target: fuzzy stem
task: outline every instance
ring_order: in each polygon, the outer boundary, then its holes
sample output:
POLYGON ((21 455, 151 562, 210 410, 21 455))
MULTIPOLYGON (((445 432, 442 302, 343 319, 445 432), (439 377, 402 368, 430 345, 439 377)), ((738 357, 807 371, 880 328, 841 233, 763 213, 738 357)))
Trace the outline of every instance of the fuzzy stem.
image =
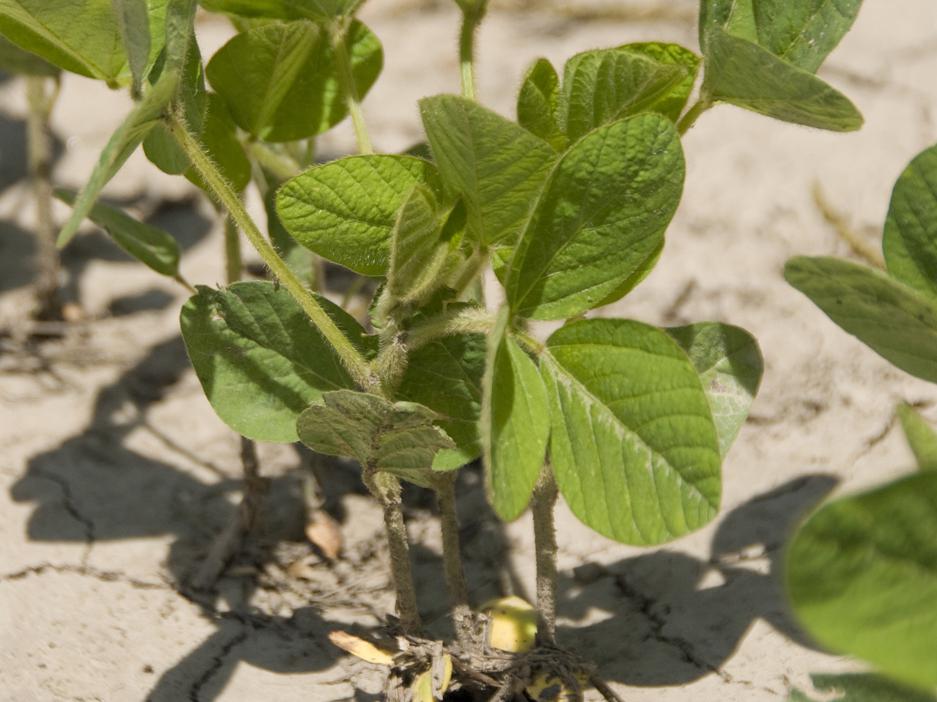
POLYGON ((229 285, 241 279, 242 270, 243 266, 241 252, 241 245, 237 226, 232 217, 227 216, 224 222, 224 244, 226 276, 226 281, 229 285))
POLYGON ((475 33, 481 18, 475 11, 464 12, 460 33, 459 47, 462 95, 467 99, 475 100, 477 94, 475 80, 474 60, 475 48, 475 33))
POLYGON ((418 349, 439 338, 464 333, 486 333, 493 328, 495 321, 493 315, 484 308, 476 307, 469 307, 431 317, 411 327, 407 333, 407 348, 412 351, 418 349))
POLYGON ((247 212, 237 194, 225 179, 199 142, 188 130, 182 118, 173 114, 169 121, 170 128, 177 142, 183 149, 214 195, 244 233, 271 271, 300 305, 322 334, 331 345, 355 381, 364 389, 369 391, 378 389, 376 381, 366 360, 327 314, 313 295, 278 254, 247 212))
POLYGON ((271 174, 278 180, 282 182, 290 179, 302 172, 301 166, 289 155, 277 152, 265 143, 254 141, 245 142, 245 147, 249 154, 260 166, 271 174))
POLYGON ((397 478, 387 473, 378 474, 372 467, 364 467, 364 481, 370 492, 382 505, 391 564, 391 573, 396 595, 396 607, 402 629, 405 634, 417 634, 422 626, 418 610, 409 551, 409 544, 406 527, 401 507, 401 488, 397 478))
POLYGON ((550 466, 544 466, 534 492, 531 506, 533 519, 535 540, 537 608, 539 617, 538 628, 538 638, 541 644, 549 646, 556 646, 556 598, 557 576, 556 560, 557 548, 555 532, 554 509, 557 497, 557 490, 550 466))
POLYGON ((460 297, 470 285, 476 281, 488 260, 488 252, 483 250, 478 250, 469 257, 456 272, 451 282, 450 286, 455 292, 457 297, 460 297))
POLYGON ((37 267, 38 271, 35 292, 37 302, 36 317, 43 320, 61 319, 61 301, 59 285, 60 262, 56 243, 56 233, 52 215, 52 198, 51 167, 52 153, 49 129, 49 118, 55 98, 55 91, 50 97, 46 90, 47 79, 40 76, 26 76, 26 84, 28 104, 27 131, 28 168, 34 194, 36 209, 37 267))
POLYGON ((467 647, 472 643, 473 622, 466 581, 462 561, 455 493, 455 473, 440 476, 436 488, 436 493, 440 517, 445 577, 452 607, 453 621, 459 643, 467 647))
POLYGON ((691 129, 702 114, 712 107, 712 102, 704 98, 700 98, 683 116, 677 124, 677 130, 681 136, 691 129))
POLYGON ((373 148, 360 105, 360 98, 355 81, 347 45, 347 23, 340 23, 333 27, 332 36, 332 43, 340 84, 346 96, 347 107, 354 127, 358 149, 361 154, 368 154, 373 153, 373 148))

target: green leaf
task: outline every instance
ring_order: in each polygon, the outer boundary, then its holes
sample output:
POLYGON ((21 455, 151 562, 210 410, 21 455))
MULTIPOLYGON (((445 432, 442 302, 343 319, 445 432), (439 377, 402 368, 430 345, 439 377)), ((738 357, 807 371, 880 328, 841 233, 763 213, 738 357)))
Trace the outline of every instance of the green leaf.
POLYGON ((796 257, 787 263, 784 274, 787 281, 807 296, 844 330, 858 338, 899 368, 922 379, 937 383, 937 304, 881 272, 851 262, 825 257, 796 257))
POLYGON ((887 269, 893 277, 918 290, 933 299, 937 298, 937 145, 924 151, 914 158, 898 179, 894 188, 884 230, 883 247, 887 269))
POLYGON ((541 367, 550 400, 552 424, 550 455, 558 487, 575 515, 594 530, 610 538, 634 545, 657 545, 702 527, 716 516, 720 500, 721 487, 718 439, 708 402, 697 373, 684 351, 663 331, 634 321, 598 319, 570 323, 553 334, 547 342, 547 353, 541 356, 541 367))
MULTIPOLYGON (((355 386, 335 352, 286 290, 265 282, 241 282, 219 291, 202 286, 181 310, 182 333, 190 358, 207 397, 219 417, 235 431, 253 440, 282 443, 297 441, 296 419, 310 403, 320 399, 323 392, 355 386)), ((356 321, 336 305, 317 295, 318 302, 346 335, 363 353, 371 355, 369 341, 356 321)))
POLYGON ((916 459, 919 468, 923 470, 937 470, 937 434, 927 421, 909 405, 903 403, 896 410, 909 445, 916 459))
MULTIPOLYGON (((111 0, 0 0, 0 33, 22 48, 65 70, 105 81, 114 86, 128 82, 129 71, 117 16, 111 0)), ((143 70, 144 75, 162 48, 165 35, 163 21, 168 0, 148 0, 146 4, 150 39, 143 70)), ((142 57, 138 55, 133 60, 142 62, 142 57)))
POLYGON ((673 121, 677 121, 686 105, 694 87, 701 62, 701 58, 693 52, 678 44, 657 42, 645 42, 628 44, 618 47, 618 50, 643 56, 661 64, 678 66, 684 70, 684 77, 682 81, 673 86, 671 90, 653 104, 653 110, 665 115, 673 121))
MULTIPOLYGON (((610 122, 642 112, 656 110, 659 103, 665 102, 672 109, 673 102, 668 100, 675 90, 685 87, 690 71, 680 64, 660 62, 636 52, 617 49, 607 49, 583 52, 571 58, 565 65, 560 120, 570 141, 575 141, 594 129, 610 122)), ((667 114, 673 120, 674 114, 667 114)))
MULTIPOLYGON (((236 127, 225 104, 217 94, 211 92, 208 96, 207 110, 200 138, 207 152, 222 174, 237 192, 243 191, 251 180, 251 164, 237 135, 236 127)), ((202 189, 209 191, 195 168, 190 167, 185 173, 186 178, 202 189)))
POLYGON ((147 0, 112 0, 113 7, 132 77, 134 94, 139 93, 149 65, 151 41, 147 0))
POLYGON ((347 390, 323 393, 321 404, 313 404, 299 416, 297 430, 302 442, 319 453, 356 459, 366 469, 387 472, 424 487, 430 487, 434 479, 431 467, 435 454, 440 450, 453 447, 453 443, 443 431, 434 425, 435 413, 421 405, 409 402, 390 402, 375 395, 347 390))
POLYGON ((709 403, 719 440, 720 455, 724 457, 737 436, 748 415, 751 404, 757 392, 763 372, 763 360, 756 340, 747 331, 734 326, 713 322, 706 322, 667 330, 667 332, 687 354, 698 373, 709 403))
POLYGON ((520 125, 549 144, 557 151, 562 151, 568 146, 568 140, 558 122, 560 83, 556 70, 546 58, 539 58, 528 71, 522 83, 517 102, 517 120, 520 125))
POLYGON ((487 364, 484 382, 484 396, 480 420, 486 488, 489 500, 497 515, 505 522, 519 517, 527 507, 545 460, 550 428, 550 415, 546 389, 535 364, 507 332, 508 310, 503 308, 494 332, 489 337, 487 364))
POLYGON ((823 646, 867 660, 887 674, 910 685, 932 690, 937 686, 937 583, 937 474, 931 471, 912 475, 866 493, 838 500, 822 508, 797 532, 787 552, 787 584, 794 609, 807 631, 823 646))
POLYGON ((861 0, 754 0, 754 15, 758 30, 759 43, 773 54, 809 72, 815 72, 852 26, 862 4, 861 0))
POLYGON ((515 240, 528 216, 531 206, 542 186, 556 155, 550 145, 516 124, 468 99, 449 95, 440 95, 420 100, 420 106, 424 127, 443 182, 450 195, 461 197, 466 207, 468 236, 472 240, 486 245, 515 240))
POLYGON ((541 319, 559 319, 573 316, 610 301, 613 293, 626 291, 626 283, 644 269, 648 261, 659 254, 665 230, 678 205, 682 191, 685 169, 680 140, 672 123, 663 116, 649 113, 621 120, 595 130, 573 145, 561 158, 551 174, 519 242, 506 281, 507 298, 516 314, 541 319))
POLYGON ((753 5, 753 0, 701 0, 699 26, 699 42, 704 55, 709 56, 709 36, 715 30, 723 30, 736 37, 744 39, 753 43, 758 43, 758 33, 753 5))
POLYGON ((0 70, 13 74, 52 77, 59 76, 59 69, 33 53, 20 48, 4 37, 0 35, 0 70))
POLYGON ((112 178, 149 133, 159 122, 167 106, 175 93, 179 74, 175 72, 167 72, 156 82, 114 132, 103 150, 95 167, 75 202, 72 214, 60 231, 57 243, 59 247, 65 246, 77 232, 81 222, 88 214, 104 187, 112 178))
POLYGON ((392 294, 403 304, 418 301, 437 284, 446 261, 449 247, 440 237, 445 218, 438 211, 435 196, 426 186, 416 185, 400 208, 391 238, 389 271, 387 284, 392 294))
POLYGON ((364 0, 201 0, 202 6, 209 11, 226 13, 245 17, 290 20, 299 19, 309 19, 317 21, 325 21, 344 16, 351 16, 364 0))
MULTIPOLYGON (((117 208, 97 202, 91 209, 88 215, 89 219, 107 232, 123 250, 156 272, 169 277, 176 277, 179 273, 180 250, 173 236, 164 230, 139 221, 117 208)), ((57 198, 70 205, 75 204, 76 192, 60 189, 55 192, 57 198)))
POLYGON ((704 98, 710 101, 724 101, 780 120, 833 131, 851 131, 861 128, 863 117, 848 98, 811 73, 785 62, 758 45, 716 29, 711 32, 708 39, 707 67, 702 89, 704 98))
POLYGON ((433 191, 441 188, 434 166, 426 161, 412 157, 395 155, 363 155, 349 157, 314 167, 285 183, 277 193, 277 210, 286 229, 299 243, 327 259, 349 268, 363 275, 380 276, 386 273, 389 263, 389 246, 398 211, 416 185, 428 185, 433 191))
MULTIPOLYGON (((324 132, 342 120, 347 114, 346 96, 340 87, 332 49, 326 32, 310 21, 301 20, 285 23, 262 24, 236 35, 219 50, 208 63, 207 74, 210 84, 225 101, 237 125, 259 139, 270 142, 294 141, 324 132)), ((354 78, 359 97, 363 97, 375 82, 383 64, 381 44, 365 25, 354 21, 346 38, 354 78)))
POLYGON ((486 341, 482 334, 461 334, 438 339, 410 353, 408 364, 397 393, 401 399, 419 403, 432 409, 439 417, 438 423, 455 442, 457 448, 439 451, 434 460, 433 468, 438 471, 458 468, 472 461, 481 455, 478 430, 482 392, 482 379, 485 367, 486 341))
MULTIPOLYGON (((811 676, 814 686, 819 692, 824 693, 823 700, 829 700, 831 693, 836 695, 835 702, 937 702, 935 695, 925 693, 912 689, 881 676, 867 673, 851 673, 849 674, 815 674, 811 676)), ((787 702, 822 702, 815 700, 798 690, 793 690, 787 702)))

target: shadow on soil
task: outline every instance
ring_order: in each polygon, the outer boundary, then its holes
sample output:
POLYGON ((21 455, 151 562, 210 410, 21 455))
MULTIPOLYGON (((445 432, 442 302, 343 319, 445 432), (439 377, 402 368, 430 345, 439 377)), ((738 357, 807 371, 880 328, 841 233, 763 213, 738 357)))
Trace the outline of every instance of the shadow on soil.
MULTIPOLYGON (((286 607, 284 615, 266 613, 251 600, 261 587, 257 574, 280 559, 278 552, 286 543, 304 549, 303 455, 296 470, 271 478, 260 533, 255 534, 235 564, 245 574, 225 576, 214 593, 191 593, 186 584, 215 537, 235 516, 239 466, 201 465, 216 476, 203 481, 170 462, 156 460, 127 446, 129 435, 142 429, 182 456, 187 447, 174 446, 149 423, 146 413, 177 383, 189 366, 181 340, 176 336, 155 346, 140 362, 99 392, 88 429, 52 450, 35 456, 10 492, 16 501, 38 503, 28 523, 28 536, 33 540, 95 542, 167 535, 174 537, 165 563, 173 588, 198 606, 217 629, 157 679, 147 699, 155 702, 216 700, 241 662, 273 672, 294 674, 334 669, 334 685, 345 683, 362 671, 326 641, 327 631, 349 625, 327 619, 329 611, 358 609, 357 621, 373 621, 360 632, 378 628, 381 612, 377 605, 384 583, 380 578, 372 590, 357 591, 353 573, 377 568, 383 545, 378 538, 353 552, 355 561, 323 569, 322 582, 302 585, 305 606, 286 607)), ((604 618, 597 623, 561 627, 560 642, 601 665, 600 674, 607 680, 634 686, 679 686, 712 674, 734 683, 721 669, 752 624, 761 618, 789 638, 808 643, 788 617, 778 577, 781 548, 794 524, 835 487, 834 478, 812 474, 755 497, 727 514, 713 538, 710 559, 703 561, 678 552, 657 551, 602 566, 586 563, 560 581, 560 616, 574 622, 600 610, 604 618)), ((463 540, 475 602, 500 594, 505 542, 502 529, 485 504, 478 473, 467 469, 460 485, 463 540)), ((439 556, 425 548, 415 546, 413 554, 425 618, 433 633, 444 634, 448 627, 439 556)), ((340 495, 360 491, 357 472, 340 467, 330 474, 326 504, 337 505, 340 495)), ((414 491, 407 502, 412 519, 426 523, 431 508, 425 492, 414 491)), ((311 698, 340 699, 328 695, 328 687, 312 688, 311 698)), ((375 695, 361 692, 356 700, 376 700, 375 695)))

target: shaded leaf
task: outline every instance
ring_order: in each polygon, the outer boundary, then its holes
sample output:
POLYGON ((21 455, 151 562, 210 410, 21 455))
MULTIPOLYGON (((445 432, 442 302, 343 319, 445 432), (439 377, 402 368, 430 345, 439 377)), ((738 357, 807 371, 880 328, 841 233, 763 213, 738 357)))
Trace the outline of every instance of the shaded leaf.
POLYGON ((0 70, 9 73, 24 75, 55 77, 59 75, 59 69, 33 53, 20 48, 4 37, 0 35, 0 70))
POLYGON ((73 212, 60 231, 57 242, 59 247, 65 246, 77 232, 81 222, 88 214, 104 187, 108 183, 154 127, 158 124, 174 94, 178 80, 178 73, 167 73, 156 82, 114 132, 103 150, 95 167, 75 201, 73 212))
POLYGON ((708 39, 707 67, 702 90, 705 99, 711 101, 724 101, 780 120, 833 131, 852 131, 861 127, 864 119, 848 98, 811 73, 785 62, 758 45, 717 29, 712 31, 708 39))
POLYGON ((573 322, 554 333, 547 342, 547 352, 541 356, 541 367, 550 399, 552 424, 550 456, 559 490, 576 516, 598 533, 622 542, 637 545, 652 545, 671 540, 705 525, 717 514, 721 491, 718 438, 707 399, 695 369, 677 343, 662 330, 632 321, 598 319, 573 322))
POLYGON ((883 248, 887 270, 896 279, 920 291, 932 299, 937 298, 937 145, 918 154, 903 172, 895 184, 884 229, 883 248))
POLYGON ((483 401, 480 422, 487 494, 496 514, 506 522, 519 517, 527 507, 544 464, 550 428, 549 406, 545 387, 536 365, 507 332, 508 310, 503 308, 495 329, 489 336, 483 401))
POLYGON ((402 303, 410 303, 418 300, 437 284, 446 261, 449 246, 441 239, 441 232, 445 219, 438 211, 435 196, 426 186, 416 185, 400 208, 391 236, 390 259, 387 285, 393 295, 402 303))
POLYGON ((438 450, 454 447, 451 439, 433 423, 437 415, 425 406, 410 402, 391 402, 375 395, 347 390, 338 390, 324 393, 320 403, 311 404, 298 418, 297 431, 301 441, 310 448, 322 454, 352 458, 369 470, 383 471, 427 488, 432 484, 432 462, 438 450))
POLYGON ((434 459, 433 469, 446 470, 461 467, 481 455, 478 433, 478 425, 482 394, 482 379, 485 367, 486 341, 484 336, 479 334, 461 334, 440 338, 410 353, 407 367, 397 392, 397 397, 425 405, 438 414, 438 423, 456 443, 456 448, 440 451, 434 459))
POLYGON ((810 72, 815 72, 852 26, 858 14, 863 0, 799 0, 795 2, 788 0, 753 0, 754 14, 758 30, 759 43, 770 52, 791 63, 810 72))
POLYGON ((517 102, 517 120, 520 125, 549 144, 557 151, 563 151, 569 143, 558 121, 560 86, 559 76, 553 66, 545 57, 536 61, 528 71, 522 83, 517 102))
POLYGON ((683 155, 677 132, 671 122, 658 114, 643 114, 600 127, 576 143, 562 156, 549 178, 519 242, 506 279, 507 298, 514 312, 522 316, 543 319, 559 319, 573 316, 610 301, 613 293, 627 291, 626 282, 647 273, 647 263, 659 254, 665 230, 680 200, 685 170, 683 155))
POLYGON ((540 190, 555 157, 553 149, 545 142, 518 125, 468 99, 449 95, 441 95, 420 100, 420 106, 424 127, 442 180, 451 195, 461 197, 467 213, 467 234, 471 240, 487 245, 515 239, 527 218, 532 204, 540 190))
MULTIPOLYGON (((340 86, 332 50, 327 33, 311 21, 299 20, 294 22, 262 24, 237 35, 225 44, 207 64, 207 77, 214 90, 224 99, 237 125, 257 138, 271 142, 293 141, 321 133, 341 121, 347 114, 346 97, 340 86)), ((380 43, 367 27, 356 21, 351 24, 346 40, 359 97, 364 96, 376 80, 384 62, 380 43)))
POLYGON ((702 58, 679 44, 658 42, 629 43, 617 48, 621 51, 636 54, 653 60, 661 64, 678 66, 684 70, 684 77, 682 81, 676 84, 662 97, 653 104, 652 109, 676 121, 685 107, 694 87, 702 58))
MULTIPOLYGON (((575 141, 599 126, 642 112, 654 110, 663 102, 673 111, 673 103, 667 100, 675 90, 685 87, 690 71, 681 64, 660 62, 637 52, 618 49, 606 49, 583 52, 573 57, 566 63, 564 73, 560 122, 570 140, 575 141)), ((667 114, 673 120, 674 114, 667 114)))
POLYGON ((151 44, 150 25, 147 4, 147 0, 112 0, 112 4, 131 75, 135 93, 139 93, 148 69, 151 44))
MULTIPOLYGON (((829 694, 836 694, 835 702, 937 702, 937 696, 914 690, 881 676, 865 673, 849 673, 847 674, 815 674, 811 676, 814 685, 818 692, 823 693, 822 700, 829 700, 829 694)), ((793 690, 787 702, 821 702, 810 697, 798 690, 793 690)))
POLYGON ((435 169, 431 163, 413 157, 393 155, 364 155, 349 157, 314 167, 285 183, 277 193, 277 210, 284 227, 300 244, 328 259, 364 275, 380 276, 386 273, 389 261, 389 246, 398 211, 416 185, 426 184, 433 190, 440 188, 435 169))
MULTIPOLYGON (((129 82, 130 74, 117 16, 111 0, 70 0, 66 2, 50 2, 46 0, 0 0, 0 33, 22 48, 65 70, 105 81, 113 86, 129 82)), ((144 74, 163 46, 165 28, 163 21, 166 11, 167 0, 147 0, 145 4, 148 17, 149 44, 143 69, 144 74)), ((136 56, 134 60, 139 61, 142 57, 136 56)))
MULTIPOLYGON (((287 291, 266 282, 241 282, 219 291, 204 287, 183 306, 181 316, 182 333, 190 358, 207 397, 220 418, 234 430, 253 440, 283 443, 297 441, 296 418, 326 391, 354 387, 354 383, 329 344, 308 319, 287 291)), ((318 302, 339 327, 363 353, 370 354, 369 343, 357 321, 327 299, 317 296, 318 302)))
POLYGON ((847 261, 823 257, 798 257, 788 261, 784 271, 785 279, 808 297, 839 326, 868 345, 879 354, 906 372, 932 382, 937 382, 937 304, 925 298, 912 289, 891 279, 884 273, 847 261))
POLYGON ((317 21, 327 21, 337 17, 351 15, 362 4, 364 0, 201 0, 201 5, 211 12, 222 12, 247 17, 288 20, 301 19, 309 19, 317 21))
POLYGON ((793 607, 801 623, 819 643, 835 651, 857 656, 905 683, 933 690, 937 682, 937 587, 937 472, 930 471, 911 475, 874 490, 832 502, 813 515, 796 534, 786 554, 787 584, 793 607))
MULTIPOLYGON (((171 234, 162 229, 141 222, 117 208, 97 202, 89 211, 88 218, 107 232, 123 250, 156 272, 169 277, 177 277, 180 255, 179 246, 171 234)), ((74 204, 76 196, 74 191, 60 190, 55 191, 56 197, 70 205, 74 204)))
MULTIPOLYGON (((244 191, 251 179, 251 164, 237 135, 236 127, 224 103, 216 93, 209 93, 208 98, 207 111, 201 132, 200 139, 207 153, 230 185, 238 192, 244 191)), ((185 177, 204 190, 209 190, 195 168, 191 167, 185 171, 185 177)))
POLYGON ((756 340, 747 331, 734 326, 713 322, 707 322, 666 330, 688 355, 698 373, 709 403, 719 440, 720 455, 725 456, 746 419, 752 402, 757 392, 764 369, 762 357, 756 340))

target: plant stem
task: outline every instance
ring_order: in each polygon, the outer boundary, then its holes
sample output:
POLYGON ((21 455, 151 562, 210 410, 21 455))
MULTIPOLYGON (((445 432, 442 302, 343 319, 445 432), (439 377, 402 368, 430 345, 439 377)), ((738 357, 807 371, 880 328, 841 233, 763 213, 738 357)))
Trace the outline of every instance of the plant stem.
POLYGON ((391 572, 397 599, 396 607, 402 629, 405 634, 417 634, 422 626, 417 606, 410 559, 407 531, 401 508, 401 490, 399 480, 390 474, 376 472, 373 467, 363 467, 365 485, 382 506, 391 564, 391 572))
POLYGON ((694 126, 699 117, 712 106, 712 102, 705 98, 701 98, 696 102, 690 108, 677 123, 677 129, 681 137, 694 126))
POLYGON ((455 629, 459 643, 466 647, 471 644, 473 637, 473 622, 466 581, 462 563, 455 491, 455 473, 448 473, 441 476, 435 488, 440 516, 445 577, 452 607, 452 615, 455 629))
POLYGON ((477 94, 476 90, 474 64, 475 43, 475 35, 481 16, 475 11, 463 12, 463 19, 461 27, 459 45, 462 96, 468 99, 475 100, 477 94))
POLYGON ((557 497, 557 491, 551 467, 547 464, 543 469, 534 491, 532 502, 532 511, 535 541, 537 607, 539 616, 538 629, 538 638, 541 645, 556 646, 556 587, 557 575, 556 562, 557 546, 555 532, 554 509, 557 497))
POLYGON ((347 45, 348 27, 348 22, 341 22, 334 25, 331 33, 333 49, 341 87, 346 96, 347 107, 353 123, 359 152, 363 154, 373 153, 373 148, 360 105, 360 99, 355 81, 347 45))
POLYGON ((464 333, 485 333, 491 330, 495 322, 494 316, 484 308, 478 307, 471 307, 443 313, 416 324, 407 331, 407 346, 410 351, 416 350, 439 338, 464 333))
POLYGON ((286 154, 276 152, 269 145, 255 141, 247 141, 245 147, 251 157, 278 180, 282 182, 293 178, 303 170, 293 158, 286 154))
POLYGON ((226 215, 224 223, 224 244, 226 276, 226 281, 229 285, 241 279, 243 264, 242 265, 241 246, 237 225, 231 217, 226 215))
POLYGON ((49 96, 46 89, 47 79, 40 76, 26 76, 26 84, 28 104, 27 133, 28 167, 35 199, 37 250, 37 278, 35 290, 37 305, 35 316, 41 320, 61 319, 62 303, 59 286, 60 264, 56 241, 56 233, 52 215, 52 198, 51 167, 52 153, 49 129, 49 119, 55 98, 55 91, 49 96))
POLYGON ((455 291, 456 297, 460 297, 471 284, 475 282, 488 260, 488 255, 487 251, 481 250, 477 250, 470 256, 454 274, 450 287, 455 291))
POLYGON ((333 348, 353 378, 364 390, 375 391, 379 389, 367 361, 326 313, 313 294, 308 290, 271 245, 247 212, 238 195, 228 183, 197 140, 189 131, 181 117, 175 114, 169 118, 169 126, 177 142, 181 146, 216 198, 244 233, 271 271, 298 303, 333 348))
POLYGON ((192 581, 193 587, 197 590, 209 590, 214 586, 228 564, 240 549, 246 536, 253 529, 267 483, 259 474, 259 466, 254 442, 244 437, 240 437, 242 470, 244 478, 244 493, 236 515, 215 541, 192 581))

